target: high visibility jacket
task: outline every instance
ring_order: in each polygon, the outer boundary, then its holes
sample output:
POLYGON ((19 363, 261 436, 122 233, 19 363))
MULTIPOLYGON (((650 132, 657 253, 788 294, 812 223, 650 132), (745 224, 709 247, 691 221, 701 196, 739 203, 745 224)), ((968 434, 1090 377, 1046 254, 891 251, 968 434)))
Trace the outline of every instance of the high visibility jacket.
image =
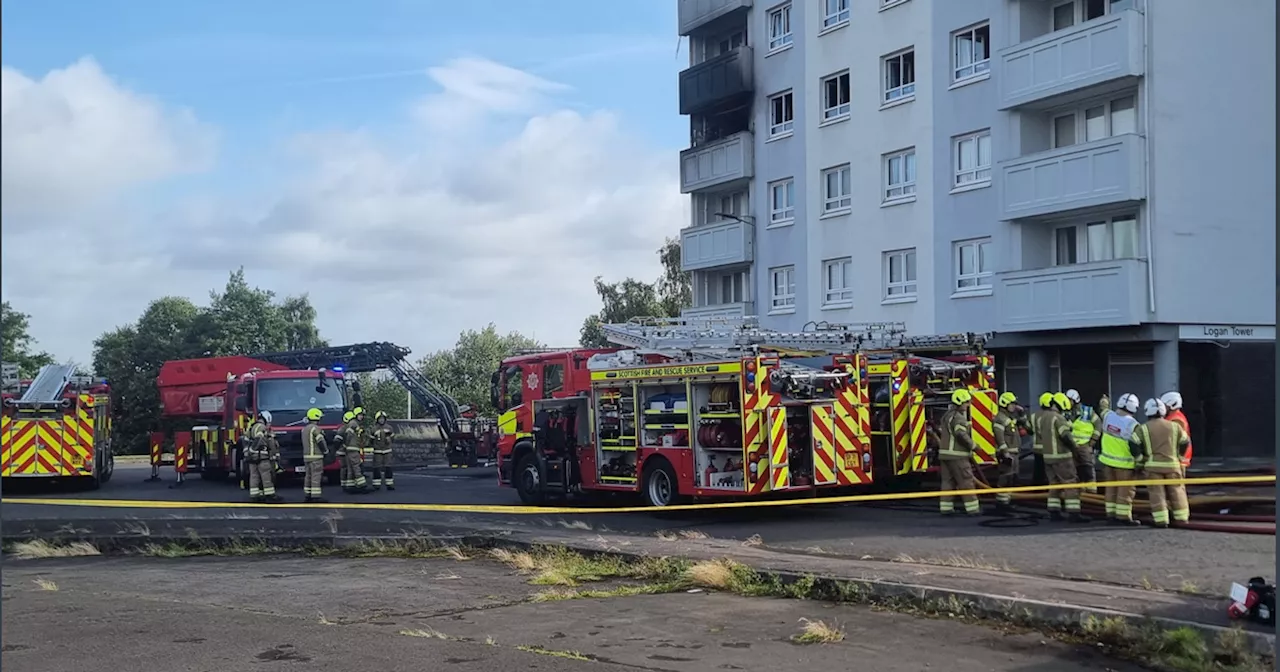
POLYGON ((1186 436, 1188 440, 1185 450, 1180 457, 1180 462, 1183 467, 1188 467, 1191 461, 1193 452, 1193 448, 1190 442, 1191 433, 1189 428, 1189 424, 1185 415, 1181 409, 1167 412, 1165 419, 1166 419, 1179 425, 1186 436))
POLYGON ((1166 419, 1154 418, 1136 429, 1135 433, 1140 439, 1142 454, 1138 459, 1138 465, 1151 473, 1167 474, 1180 472, 1181 468, 1179 452, 1189 445, 1189 438, 1183 431, 1180 425, 1166 419))
POLYGON ((944 460, 971 459, 971 452, 973 445, 971 431, 966 411, 956 408, 951 408, 943 416, 941 423, 941 437, 942 443, 939 450, 939 459, 944 460))
POLYGON ((1135 469, 1134 445, 1140 446, 1134 434, 1139 424, 1135 418, 1130 415, 1111 411, 1106 416, 1103 422, 1104 432, 1101 438, 1101 453, 1098 460, 1104 465, 1118 469, 1135 469))
POLYGON ((302 433, 303 445, 303 453, 304 461, 312 461, 324 459, 324 455, 327 450, 327 445, 324 433, 317 423, 308 423, 304 428, 302 433))
POLYGON ((357 421, 353 419, 345 425, 341 431, 344 446, 346 451, 355 451, 361 454, 361 430, 357 421))
POLYGON ((1040 413, 1035 426, 1037 439, 1042 442, 1043 459, 1048 462, 1071 459, 1074 453, 1074 443, 1072 433, 1072 425, 1058 411, 1050 409, 1040 413))
POLYGON ((249 442, 246 452, 246 457, 251 460, 258 461, 271 458, 270 433, 264 423, 260 421, 255 421, 249 428, 246 434, 249 442))
POLYGON ((996 449, 997 453, 1012 451, 1016 453, 1020 445, 1016 422, 1005 410, 1001 409, 993 418, 993 430, 996 449))
POLYGON ((1028 430, 1033 439, 1033 450, 1035 454, 1043 455, 1045 451, 1045 447, 1044 440, 1039 431, 1040 419, 1051 409, 1041 409, 1030 413, 1027 422, 1028 430))
POLYGON ((370 434, 370 443, 374 453, 379 454, 390 454, 392 451, 391 444, 392 432, 390 428, 383 425, 375 428, 370 434))
POLYGON ((1079 415, 1072 422, 1072 433, 1074 442, 1078 446, 1082 446, 1089 445, 1096 441, 1099 435, 1094 423, 1094 416, 1093 409, 1087 406, 1082 406, 1079 415))

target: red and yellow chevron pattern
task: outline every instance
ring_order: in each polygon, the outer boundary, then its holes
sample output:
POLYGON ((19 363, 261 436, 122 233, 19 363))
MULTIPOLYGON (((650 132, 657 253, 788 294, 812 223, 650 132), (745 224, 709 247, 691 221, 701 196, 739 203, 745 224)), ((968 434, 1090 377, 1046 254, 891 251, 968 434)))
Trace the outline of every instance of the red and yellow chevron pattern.
POLYGON ((765 425, 767 421, 767 410, 778 398, 769 390, 768 361, 761 358, 748 358, 743 361, 744 374, 741 379, 743 404, 744 445, 747 457, 744 463, 744 478, 750 494, 758 494, 770 490, 769 449, 765 425), (754 481, 751 469, 753 464, 756 468, 754 481))
POLYGON ((837 472, 833 406, 828 404, 816 404, 810 407, 811 419, 811 434, 813 445, 814 481, 816 485, 831 485, 837 483, 837 472))
POLYGON ((911 434, 911 419, 909 410, 911 397, 908 376, 908 362, 904 359, 894 359, 890 365, 891 403, 891 416, 893 431, 895 474, 902 475, 911 471, 914 452, 911 434))
POLYGON ((970 415, 971 437, 974 443, 973 459, 975 463, 982 465, 996 464, 993 423, 997 408, 997 391, 993 389, 974 389, 972 393, 972 398, 970 415))
POLYGON ((92 475, 98 436, 95 432, 95 425, 102 419, 104 431, 110 424, 106 417, 107 397, 84 394, 74 399, 74 405, 64 411, 58 409, 12 416, 7 414, 0 418, 0 476, 73 476, 92 475))
POLYGON ((928 461, 927 444, 925 434, 925 418, 923 398, 923 393, 916 389, 911 389, 911 403, 909 413, 910 435, 910 443, 912 454, 910 468, 911 472, 922 472, 928 470, 928 461))
POLYGON ((867 383, 863 376, 865 355, 855 355, 852 363, 847 362, 843 365, 850 377, 849 384, 840 389, 834 408, 834 429, 836 449, 837 483, 844 486, 871 483, 871 469, 864 469, 864 455, 869 455, 870 431, 870 416, 867 383))
POLYGON ((786 415, 787 409, 781 406, 775 406, 768 409, 769 423, 771 488, 775 491, 784 490, 790 487, 789 460, 789 452, 786 415))

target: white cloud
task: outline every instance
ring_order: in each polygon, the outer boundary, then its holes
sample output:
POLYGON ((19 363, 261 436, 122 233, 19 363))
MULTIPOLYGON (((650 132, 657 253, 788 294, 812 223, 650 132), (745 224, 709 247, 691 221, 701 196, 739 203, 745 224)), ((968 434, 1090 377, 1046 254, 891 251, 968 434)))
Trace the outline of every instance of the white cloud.
MULTIPOLYGON (((426 96, 408 113, 408 127, 393 134, 367 129, 312 134, 286 140, 295 168, 263 205, 202 198, 142 217, 138 209, 120 213, 142 224, 109 228, 80 221, 86 269, 47 282, 9 281, 38 268, 24 255, 4 253, 5 296, 33 316, 33 331, 44 347, 78 357, 87 356, 93 335, 134 318, 147 301, 165 293, 183 293, 202 301, 206 290, 224 284, 227 271, 243 263, 252 282, 285 293, 309 292, 320 313, 320 330, 334 342, 392 340, 422 353, 452 343, 459 331, 493 322, 555 344, 575 343, 582 318, 599 307, 591 281, 594 276, 654 278, 660 272, 656 252, 664 237, 677 233, 686 207, 678 189, 677 161, 672 150, 647 147, 628 134, 617 116, 606 111, 580 112, 556 108, 554 95, 567 87, 493 62, 470 57, 428 70, 441 91, 426 96), (94 272, 110 266, 113 292, 67 291, 93 285, 94 272)), ((120 166, 121 173, 144 176, 128 182, 98 182, 98 195, 162 176, 190 163, 176 158, 162 163, 141 152, 138 166, 120 166)), ((60 189, 74 194, 73 176, 103 164, 87 160, 65 168, 60 189)), ((124 122, 109 115, 80 125, 106 130, 124 122)), ((188 135, 169 130, 169 148, 189 147, 188 135)), ((172 116, 152 116, 148 128, 173 129, 172 116)), ((51 152, 78 159, 75 151, 56 145, 51 152)), ((145 100, 113 87, 118 100, 145 100)), ((10 142, 7 78, 5 142, 10 142)), ((189 156, 176 148, 164 156, 189 156)), ((6 219, 5 242, 12 236, 6 219)))

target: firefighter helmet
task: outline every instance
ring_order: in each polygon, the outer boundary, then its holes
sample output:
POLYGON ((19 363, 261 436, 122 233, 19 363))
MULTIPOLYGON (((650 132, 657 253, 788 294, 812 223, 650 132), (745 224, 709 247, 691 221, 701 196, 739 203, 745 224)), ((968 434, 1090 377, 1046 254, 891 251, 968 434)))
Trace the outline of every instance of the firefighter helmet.
POLYGON ((1058 409, 1064 412, 1069 411, 1072 407, 1071 399, 1063 393, 1059 392, 1052 395, 1052 403, 1057 406, 1058 409))
POLYGON ((961 388, 953 391, 950 398, 952 403, 958 406, 971 402, 972 398, 972 394, 967 389, 961 388))
POLYGON ((317 422, 322 419, 323 415, 322 411, 318 408, 313 407, 308 410, 306 414, 307 420, 317 422))
POLYGON ((1171 391, 1161 395, 1159 400, 1166 406, 1168 410, 1178 410, 1182 408, 1183 404, 1183 400, 1181 394, 1175 391, 1171 391))
POLYGON ((1167 411, 1166 405, 1162 401, 1155 399, 1148 399, 1144 405, 1144 410, 1148 418, 1163 417, 1167 411))
POLYGON ((1049 392, 1044 392, 1039 398, 1039 403, 1042 408, 1049 408, 1053 400, 1053 393, 1049 392))
POLYGON ((355 416, 352 411, 348 411, 343 414, 342 420, 344 423, 348 423, 352 421, 355 416))
POLYGON ((1015 394, 1011 392, 1005 392, 1000 395, 998 402, 1001 408, 1006 408, 1012 404, 1016 404, 1018 400, 1015 394))
POLYGON ((1137 396, 1131 393, 1125 393, 1118 399, 1116 408, 1125 410, 1131 413, 1137 413, 1139 409, 1139 401, 1137 396))
POLYGON ((259 417, 264 424, 269 425, 272 423, 272 414, 268 410, 264 410, 259 412, 259 417))
POLYGON ((388 418, 388 414, 384 411, 377 411, 375 414, 375 422, 381 423, 385 422, 388 418))
POLYGON ((1066 390, 1065 395, 1072 403, 1074 405, 1079 405, 1081 402, 1081 397, 1079 393, 1076 389, 1073 388, 1066 390))
POLYGON ((363 407, 358 406, 352 410, 353 417, 358 418, 363 415, 364 415, 364 411, 363 407))

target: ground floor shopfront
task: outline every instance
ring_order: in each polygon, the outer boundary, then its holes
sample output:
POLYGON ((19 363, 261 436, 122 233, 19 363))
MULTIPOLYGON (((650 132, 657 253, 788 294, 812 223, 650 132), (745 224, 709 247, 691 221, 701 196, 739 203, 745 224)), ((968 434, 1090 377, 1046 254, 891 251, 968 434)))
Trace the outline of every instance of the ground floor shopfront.
POLYGON ((1001 388, 1012 391, 1032 409, 1038 396, 1045 390, 1077 389, 1086 403, 1095 406, 1102 393, 1114 400, 1129 391, 1144 400, 1174 389, 1182 393, 1198 456, 1215 457, 1269 457, 1275 455, 1276 423, 1275 326, 1236 327, 1209 325, 1144 325, 1132 328, 1088 329, 996 335, 989 344, 996 357, 1001 388))

